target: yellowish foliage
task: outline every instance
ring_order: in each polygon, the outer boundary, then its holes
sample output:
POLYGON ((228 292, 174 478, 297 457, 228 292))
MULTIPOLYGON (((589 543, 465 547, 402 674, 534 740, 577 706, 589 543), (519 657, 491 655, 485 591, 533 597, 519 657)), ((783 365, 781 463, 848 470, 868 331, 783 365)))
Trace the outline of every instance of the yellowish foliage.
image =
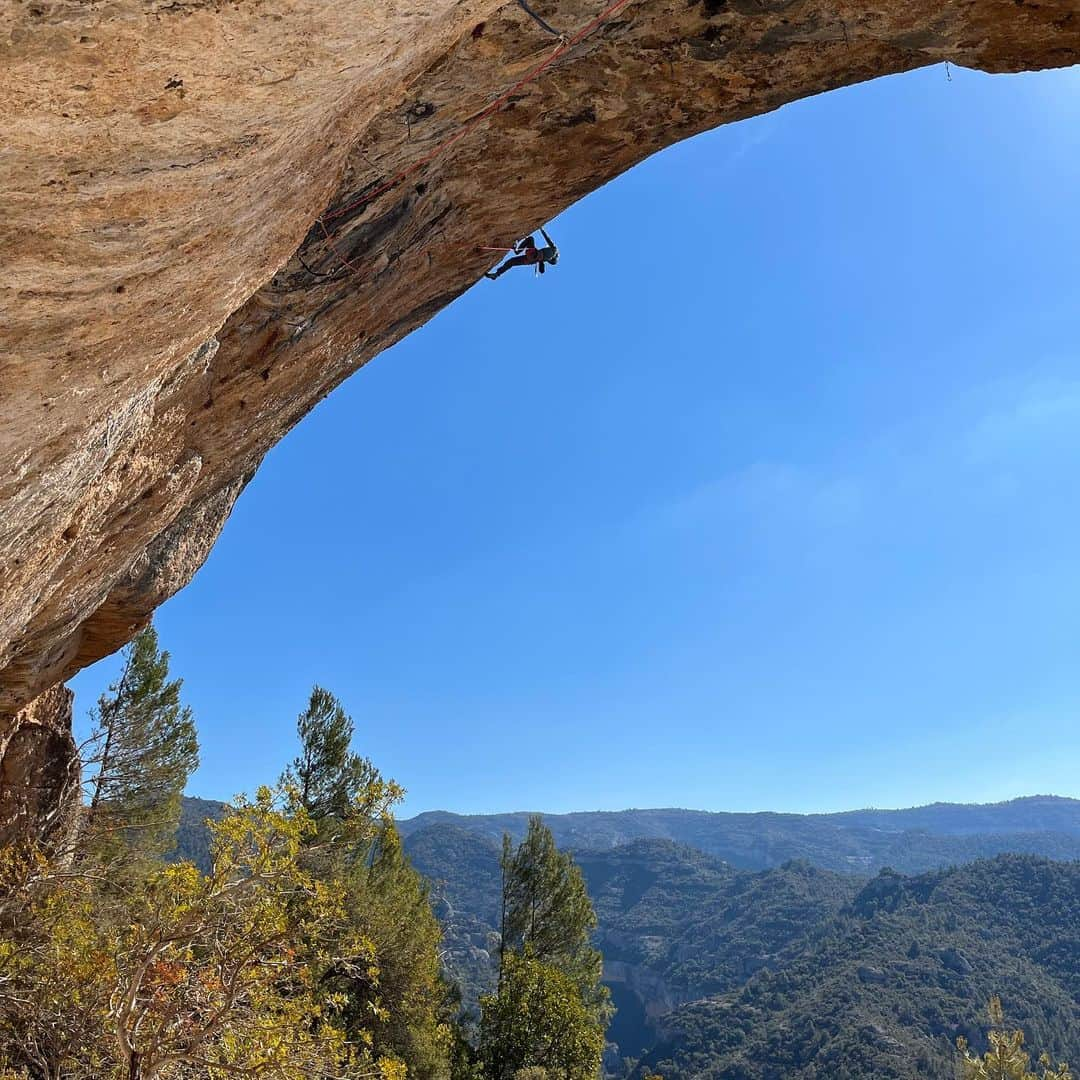
POLYGON ((981 1056, 973 1055, 963 1037, 957 1041, 961 1053, 960 1070, 961 1080, 1074 1080, 1067 1064, 1054 1066, 1047 1055, 1042 1055, 1037 1063, 1042 1072, 1032 1072, 1030 1055, 1024 1048, 1024 1033, 1019 1030, 1005 1030, 1003 1012, 1000 999, 995 996, 990 1002, 988 1010, 992 1027, 988 1032, 989 1049, 981 1056))
POLYGON ((41 1075, 104 1080, 138 1074, 145 1080, 198 1076, 218 1080, 238 1075, 294 1080, 326 1075, 372 1076, 384 1080, 404 1080, 404 1069, 395 1062, 373 1062, 363 1045, 349 1044, 337 1019, 342 1001, 320 991, 319 979, 329 964, 355 969, 376 986, 379 974, 372 944, 348 926, 342 886, 313 877, 302 858, 315 827, 301 808, 279 809, 282 798, 264 787, 251 802, 240 800, 235 812, 213 826, 212 869, 206 876, 189 864, 149 866, 137 889, 110 886, 90 875, 38 890, 30 900, 22 941, 0 940, 0 1069, 28 1068, 41 1075))
POLYGON ((380 1080, 406 1080, 407 1073, 407 1069, 404 1063, 396 1060, 384 1057, 379 1060, 378 1065, 380 1080))

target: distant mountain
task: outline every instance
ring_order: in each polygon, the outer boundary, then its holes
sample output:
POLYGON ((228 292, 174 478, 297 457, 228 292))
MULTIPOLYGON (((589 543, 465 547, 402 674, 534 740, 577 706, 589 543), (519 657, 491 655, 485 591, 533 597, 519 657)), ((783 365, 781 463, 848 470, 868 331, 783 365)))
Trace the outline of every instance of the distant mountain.
POLYGON ((1080 800, 1053 796, 1037 795, 991 804, 963 804, 937 803, 915 808, 895 810, 866 809, 818 816, 842 825, 875 828, 889 831, 918 830, 942 835, 965 836, 977 833, 1064 833, 1080 836, 1080 800))
POLYGON ((715 858, 668 841, 642 840, 604 852, 579 852, 578 859, 600 920, 595 942, 604 955, 604 981, 611 989, 617 1012, 608 1034, 623 1056, 637 1056, 654 1044, 665 1017, 682 1003, 742 986, 756 972, 782 964, 787 951, 813 927, 839 912, 859 891, 856 879, 798 862, 765 871, 737 871, 715 858))
POLYGON ((403 843, 412 865, 431 882, 433 907, 442 926, 444 935, 442 958, 447 972, 461 988, 463 1004, 467 1011, 476 1011, 479 995, 494 986, 497 971, 499 911, 501 888, 500 850, 492 840, 452 825, 436 824, 411 834, 403 843))
POLYGON ((644 1057, 635 1075, 655 1070, 669 1080, 912 1080, 929 1077, 946 1080, 954 1075, 956 1036, 963 1035, 977 1047, 984 1046, 984 1004, 991 994, 1001 994, 1007 1021, 1026 1030, 1029 1044, 1060 1059, 1080 1060, 1080 866, 1021 856, 1004 856, 910 878, 886 872, 874 878, 838 913, 809 927, 782 952, 775 963, 730 992, 680 1006, 663 1020, 659 1041, 644 1057))
MULTIPOLYGON (((608 1035, 623 1056, 636 1056, 655 1044, 662 1019, 683 1003, 742 985, 755 972, 775 965, 791 943, 850 903, 861 887, 858 879, 798 863, 762 872, 737 871, 721 860, 668 840, 639 840, 603 851, 576 854, 600 920, 595 942, 604 955, 604 976, 618 1010, 608 1035)), ((444 927, 446 969, 462 986, 464 1002, 474 1009, 479 995, 493 989, 497 977, 499 850, 493 841, 452 825, 438 824, 411 834, 404 843, 413 865, 432 882, 437 912, 444 927)))
MULTIPOLYGON (((1031 796, 994 804, 939 804, 900 810, 869 809, 829 814, 728 813, 673 809, 607 811, 543 815, 560 846, 580 850, 603 850, 641 839, 665 839, 713 855, 740 869, 766 869, 800 858, 822 868, 865 875, 886 867, 912 873, 1006 853, 1035 854, 1061 860, 1080 859, 1080 800, 1049 796, 1031 796)), ((524 834, 530 814, 462 815, 436 810, 397 822, 403 839, 434 825, 450 825, 498 843, 505 831, 518 841, 524 834)), ((203 863, 207 854, 204 819, 220 817, 227 804, 185 796, 177 855, 203 863)))
MULTIPOLYGON (((917 1077, 951 1078, 954 1037, 963 1033, 979 1046, 984 999, 1000 992, 1011 1020, 1026 1028, 1035 1046, 1080 1061, 1080 865, 1032 857, 1080 858, 1080 801, 1041 797, 987 806, 940 805, 899 811, 867 810, 835 815, 713 814, 675 809, 547 816, 559 845, 574 848, 599 915, 598 941, 617 1012, 609 1032, 611 1074, 647 1067, 672 1080, 911 1080, 917 1077)), ((503 829, 520 838, 528 819, 522 814, 469 817, 435 812, 398 823, 411 861, 431 881, 433 905, 444 927, 447 971, 461 983, 467 1006, 495 984, 498 940, 499 844, 503 829)), ((186 799, 176 857, 207 858, 205 819, 225 812, 225 804, 186 799)))
MULTIPOLYGON (((870 880, 794 862, 764 871, 737 870, 719 859, 666 840, 639 840, 620 847, 576 853, 600 920, 595 942, 604 954, 604 977, 618 1009, 607 1036, 618 1049, 607 1057, 613 1075, 635 1059, 669 1080, 854 1080, 951 1076, 956 1035, 981 1045, 983 1012, 990 993, 1001 993, 1011 1019, 1027 1029, 1036 1046, 1080 1059, 1080 864, 1008 855, 912 877, 885 870, 870 880)), ((440 823, 412 834, 405 843, 415 866, 433 881, 446 933, 448 970, 463 984, 469 1002, 494 985, 497 937, 498 849, 491 839, 440 823)))
POLYGON ((185 796, 182 800, 180 822, 177 834, 176 848, 168 857, 175 861, 185 860, 190 861, 204 871, 209 869, 209 847, 210 835, 206 825, 207 820, 219 821, 228 810, 228 805, 222 802, 185 796))
MULTIPOLYGON (((988 805, 941 804, 904 810, 862 810, 836 814, 718 813, 677 809, 634 810, 543 815, 560 846, 580 850, 601 850, 645 838, 670 840, 718 857, 740 869, 767 869, 798 858, 831 870, 867 874, 886 867, 912 873, 1009 852, 1037 854, 1061 860, 1080 859, 1080 800, 1037 796, 988 805)), ((461 815, 438 811, 423 814, 397 823, 404 837, 435 824, 453 825, 498 842, 506 831, 516 840, 525 834, 529 814, 461 815)))

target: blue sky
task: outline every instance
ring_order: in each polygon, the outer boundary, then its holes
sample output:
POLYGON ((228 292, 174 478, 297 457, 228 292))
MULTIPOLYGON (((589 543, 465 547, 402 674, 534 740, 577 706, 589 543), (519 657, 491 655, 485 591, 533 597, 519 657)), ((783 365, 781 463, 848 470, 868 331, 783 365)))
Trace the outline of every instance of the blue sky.
MULTIPOLYGON (((672 148, 574 206, 550 226, 564 258, 543 280, 524 270, 478 285, 449 310, 352 378, 270 454, 194 583, 160 610, 156 623, 198 719, 204 758, 190 791, 221 799, 275 777, 293 751, 294 720, 315 680, 339 694, 358 723, 357 747, 410 790, 404 813, 678 805, 710 809, 824 810, 1052 792, 1080 797, 1080 230, 1080 70, 1008 77, 936 68, 819 97, 672 148)), ((108 660, 72 681, 83 712, 116 671, 108 660)))

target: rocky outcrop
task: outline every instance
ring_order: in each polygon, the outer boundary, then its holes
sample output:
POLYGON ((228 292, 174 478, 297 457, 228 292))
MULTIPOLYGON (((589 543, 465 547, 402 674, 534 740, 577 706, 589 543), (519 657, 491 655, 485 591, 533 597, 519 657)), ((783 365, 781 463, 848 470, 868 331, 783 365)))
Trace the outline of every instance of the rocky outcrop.
POLYGON ((39 842, 48 850, 62 849, 75 823, 80 789, 80 771, 71 729, 72 693, 64 687, 58 687, 43 694, 31 705, 13 718, 0 742, 0 847, 22 841, 39 842))
MULTIPOLYGON (((630 0, 566 50, 510 0, 373 0, 357 5, 325 0, 9 0, 0 10, 0 109, 4 116, 0 355, 0 732, 12 739, 14 714, 38 695, 125 642, 202 564, 241 489, 269 448, 342 379, 456 298, 494 259, 478 247, 505 244, 653 152, 679 139, 825 90, 947 59, 993 72, 1066 65, 1080 58, 1080 19, 1074 0, 630 0), (514 90, 502 108, 444 150, 433 153, 558 47, 561 51, 542 75, 514 90)), ((549 0, 535 6, 552 26, 572 34, 601 12, 602 0, 549 0)))
POLYGON ((860 981, 864 983, 883 985, 887 984, 888 978, 884 971, 877 967, 869 965, 860 965, 857 969, 856 974, 860 981))
POLYGON ((974 969, 971 963, 959 949, 949 947, 940 951, 939 956, 944 967, 953 972, 962 975, 967 975, 972 973, 974 969))
POLYGON ((604 958, 603 980, 606 984, 621 986, 634 995, 641 1004, 646 1022, 654 1023, 671 1012, 680 1005, 694 998, 695 994, 672 986, 660 975, 641 965, 604 958))

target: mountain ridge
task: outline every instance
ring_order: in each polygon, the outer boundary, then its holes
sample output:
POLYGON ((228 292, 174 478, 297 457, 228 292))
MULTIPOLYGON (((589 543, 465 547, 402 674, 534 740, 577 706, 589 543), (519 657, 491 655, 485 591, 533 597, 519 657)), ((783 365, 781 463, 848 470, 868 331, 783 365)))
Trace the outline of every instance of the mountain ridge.
POLYGON ((933 811, 949 813, 960 811, 991 811, 1040 805, 1070 809, 1076 816, 1076 827, 1080 830, 1080 798, 1050 794, 1031 794, 986 803, 940 801, 903 807, 882 807, 870 806, 838 811, 790 811, 756 810, 747 811, 713 810, 674 806, 654 807, 627 807, 616 810, 579 810, 559 812, 536 810, 522 810, 476 813, 466 813, 444 810, 424 811, 399 820, 397 826, 404 833, 437 821, 482 821, 508 818, 517 819, 539 814, 546 820, 646 814, 651 815, 686 814, 707 817, 723 817, 813 820, 852 820, 885 816, 903 818, 933 811))
MULTIPOLYGON (((1074 958, 1080 971, 1080 834, 1080 800, 1038 795, 996 804, 938 804, 901 811, 852 811, 818 820, 789 815, 729 815, 690 811, 631 811, 546 817, 561 845, 573 847, 600 920, 595 941, 604 956, 604 977, 618 1010, 609 1032, 609 1075, 643 1067, 675 1080, 849 1080, 945 1076, 958 1033, 980 1046, 982 1009, 989 993, 1001 993, 1012 1016, 1044 1048, 1076 1057, 1080 1046, 1068 1032, 1080 1029, 1080 983, 1070 973, 1074 958), (736 847, 743 866, 669 836, 640 835, 616 844, 617 837, 660 828, 710 838, 701 821, 711 822, 714 846, 736 847), (1050 823, 1059 830, 979 833, 977 827, 1029 828, 1050 823), (812 856, 775 861, 792 849, 812 856), (1045 913, 1036 903, 1043 894, 1053 899, 1045 913), (901 828, 911 822, 948 831, 901 828)), ((500 832, 524 828, 528 814, 467 817, 437 811, 400 822, 405 852, 430 883, 432 904, 444 930, 443 961, 471 1012, 497 975, 500 832)), ((205 857, 206 831, 197 818, 224 811, 224 804, 186 799, 178 857, 205 857)))
MULTIPOLYGON (((987 804, 941 802, 896 810, 867 808, 833 813, 798 814, 767 811, 741 812, 664 808, 541 814, 560 846, 577 851, 601 851, 643 839, 667 839, 724 860, 739 869, 768 869, 799 858, 826 869, 868 875, 887 867, 910 874, 1005 853, 1032 854, 1060 860, 1080 859, 1080 800, 1057 795, 1033 795, 987 804)), ((505 831, 520 841, 531 815, 523 811, 469 816, 448 811, 428 811, 396 822, 403 841, 433 827, 450 827, 499 843, 505 831)), ((185 796, 178 857, 193 857, 203 863, 207 855, 201 820, 221 814, 227 804, 185 796)))
MULTIPOLYGON (((743 869, 763 869, 804 858, 819 866, 840 871, 869 874, 888 866, 911 873, 1010 851, 1064 859, 1080 858, 1080 800, 1059 796, 1034 795, 988 804, 939 803, 895 810, 869 808, 828 814, 712 811, 667 808, 540 814, 561 846, 579 850, 603 850, 642 838, 669 839, 715 856, 743 869)), ((397 822, 404 839, 436 824, 453 826, 498 841, 506 831, 517 841, 524 833, 530 814, 526 812, 466 816, 446 811, 430 811, 397 822)))

